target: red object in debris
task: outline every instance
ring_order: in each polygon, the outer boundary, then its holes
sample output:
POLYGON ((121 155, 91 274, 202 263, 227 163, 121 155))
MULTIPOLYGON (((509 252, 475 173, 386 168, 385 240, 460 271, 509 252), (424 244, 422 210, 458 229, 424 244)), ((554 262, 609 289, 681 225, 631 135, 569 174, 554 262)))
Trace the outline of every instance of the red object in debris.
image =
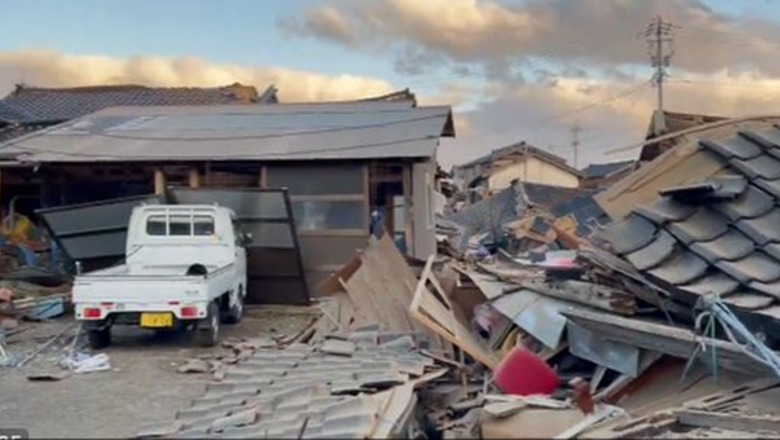
POLYGON ((585 414, 589 414, 594 413, 595 407, 590 390, 590 386, 588 382, 581 378, 578 377, 571 380, 569 384, 573 389, 573 399, 578 408, 585 414))
POLYGON ((504 358, 494 370, 494 382, 503 393, 524 396, 538 394, 550 395, 559 387, 560 382, 556 373, 547 363, 532 352, 522 347, 516 347, 504 358))

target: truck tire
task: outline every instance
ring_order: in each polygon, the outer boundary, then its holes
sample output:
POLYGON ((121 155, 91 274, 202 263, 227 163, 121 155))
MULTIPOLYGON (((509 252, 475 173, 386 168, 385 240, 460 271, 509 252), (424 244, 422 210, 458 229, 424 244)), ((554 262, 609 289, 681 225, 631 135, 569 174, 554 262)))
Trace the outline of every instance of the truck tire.
POLYGON ((238 298, 236 304, 228 309, 224 316, 224 322, 230 324, 237 324, 241 321, 243 316, 244 300, 243 288, 239 287, 238 298))
POLYGON ((208 314, 206 319, 204 325, 199 325, 196 331, 197 344, 203 347, 213 347, 217 345, 219 340, 219 329, 221 318, 220 308, 216 302, 212 302, 209 306, 208 310, 208 314))
POLYGON ((89 346, 93 349, 102 349, 107 347, 111 345, 111 330, 108 326, 101 329, 89 330, 87 331, 87 335, 89 346))

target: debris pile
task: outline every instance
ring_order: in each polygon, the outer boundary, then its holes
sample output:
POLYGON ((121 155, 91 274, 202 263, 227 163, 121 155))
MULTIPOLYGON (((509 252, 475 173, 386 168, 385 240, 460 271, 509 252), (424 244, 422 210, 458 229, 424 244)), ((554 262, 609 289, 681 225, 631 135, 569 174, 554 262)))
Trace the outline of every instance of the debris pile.
POLYGON ((778 199, 780 128, 761 132, 724 130, 720 125, 714 140, 680 144, 593 198, 593 190, 549 190, 522 182, 437 220, 439 256, 431 256, 416 272, 387 236, 371 239, 364 249, 318 288, 326 297, 320 304, 321 317, 297 337, 271 349, 256 349, 224 370, 193 407, 180 411, 174 424, 145 430, 142 435, 248 438, 252 437, 473 438, 780 437, 778 323, 777 286, 780 280, 776 225, 778 199), (702 165, 693 172, 678 164, 688 162, 702 165))

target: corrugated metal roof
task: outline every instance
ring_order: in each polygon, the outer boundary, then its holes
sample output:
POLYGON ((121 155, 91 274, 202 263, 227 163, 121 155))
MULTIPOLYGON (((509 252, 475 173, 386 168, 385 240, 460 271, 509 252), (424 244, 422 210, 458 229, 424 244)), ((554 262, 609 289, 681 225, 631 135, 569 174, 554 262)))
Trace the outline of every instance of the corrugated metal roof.
POLYGON ((0 147, 0 152, 17 154, 20 161, 33 162, 160 161, 169 160, 283 160, 396 158, 433 157, 441 136, 455 136, 450 106, 416 107, 408 102, 351 102, 347 103, 281 104, 269 106, 226 105, 206 106, 119 107, 108 109, 38 132, 12 140, 0 147))

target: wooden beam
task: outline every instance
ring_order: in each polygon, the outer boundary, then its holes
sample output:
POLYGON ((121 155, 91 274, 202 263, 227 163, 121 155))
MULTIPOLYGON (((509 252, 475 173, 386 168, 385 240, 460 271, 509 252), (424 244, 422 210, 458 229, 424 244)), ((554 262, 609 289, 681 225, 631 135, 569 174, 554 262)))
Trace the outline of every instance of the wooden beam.
POLYGON ((676 412, 680 424, 698 427, 707 427, 734 430, 737 431, 755 431, 764 430, 780 432, 780 416, 752 416, 739 414, 714 412, 685 409, 676 412))
POLYGON ((558 283, 551 284, 534 281, 529 281, 523 284, 523 288, 527 288, 543 295, 590 306, 600 309, 630 316, 636 312, 637 306, 634 296, 626 292, 608 287, 575 280, 568 280, 558 283))
POLYGON ((690 330, 654 322, 623 317, 599 311, 572 308, 561 312, 569 319, 600 335, 603 339, 626 343, 647 350, 657 351, 677 358, 688 359, 699 343, 703 342, 717 350, 717 361, 719 366, 729 370, 750 373, 765 374, 771 371, 765 366, 759 363, 744 353, 743 349, 732 343, 722 340, 698 337, 690 330))
POLYGON ((192 168, 190 169, 189 170, 189 187, 192 188, 199 188, 200 186, 200 177, 199 170, 196 168, 192 168))
POLYGON ((159 168, 154 170, 154 195, 162 195, 165 193, 166 181, 166 177, 163 169, 159 168))

